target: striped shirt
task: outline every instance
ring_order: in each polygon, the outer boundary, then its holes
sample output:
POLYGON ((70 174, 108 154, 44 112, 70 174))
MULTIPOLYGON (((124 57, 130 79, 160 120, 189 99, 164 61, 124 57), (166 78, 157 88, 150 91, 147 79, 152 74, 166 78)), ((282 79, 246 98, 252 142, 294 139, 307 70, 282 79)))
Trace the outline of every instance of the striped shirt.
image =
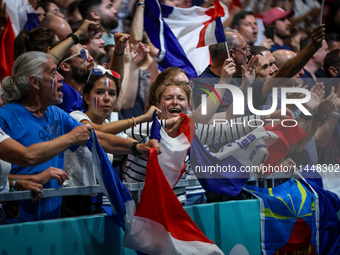
MULTIPOLYGON (((204 145, 210 145, 218 143, 229 143, 249 133, 257 127, 262 125, 261 117, 256 115, 249 116, 245 116, 235 119, 229 121, 225 124, 216 124, 218 125, 203 124, 195 123, 195 133, 204 145), (251 121, 252 127, 248 125, 248 121, 251 121)), ((138 157, 132 155, 128 155, 126 166, 122 177, 123 181, 132 183, 137 182, 144 182, 146 169, 147 159, 138 157)), ((145 123, 124 131, 127 135, 141 142, 146 142, 150 140, 150 133, 152 122, 145 123)), ((175 187, 174 191, 180 202, 183 203, 186 201, 186 193, 193 195, 203 193, 206 191, 199 185, 185 188, 183 187, 179 188, 175 187)), ((185 163, 186 167, 186 171, 183 175, 181 179, 195 179, 196 177, 191 168, 189 157, 186 157, 185 163)), ((165 121, 161 120, 160 122, 163 128, 165 128, 165 121)))

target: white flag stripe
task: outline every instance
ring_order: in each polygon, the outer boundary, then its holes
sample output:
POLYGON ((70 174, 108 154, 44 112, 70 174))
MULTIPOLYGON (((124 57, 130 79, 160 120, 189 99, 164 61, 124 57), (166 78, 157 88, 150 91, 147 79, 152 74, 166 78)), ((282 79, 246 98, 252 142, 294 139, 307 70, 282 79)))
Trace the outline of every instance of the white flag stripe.
POLYGON ((171 235, 164 227, 164 226, 152 220, 143 217, 135 216, 132 223, 132 228, 129 235, 124 235, 123 246, 143 252, 150 255, 172 255, 176 254, 191 255, 220 255, 224 253, 214 244, 197 241, 185 241, 179 240, 171 236, 171 235), (141 231, 149 234, 147 235, 140 235, 141 231))

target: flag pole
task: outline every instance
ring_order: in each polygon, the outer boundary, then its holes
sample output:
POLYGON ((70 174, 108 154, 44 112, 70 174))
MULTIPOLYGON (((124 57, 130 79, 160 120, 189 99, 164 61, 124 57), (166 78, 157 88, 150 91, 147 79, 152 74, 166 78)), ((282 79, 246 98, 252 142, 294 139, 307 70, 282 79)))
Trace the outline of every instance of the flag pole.
POLYGON ((321 9, 321 13, 320 22, 320 26, 322 23, 323 18, 323 14, 324 4, 325 0, 322 1, 321 9))
POLYGON ((225 41, 225 45, 228 57, 230 59, 229 49, 228 48, 227 41, 225 41))

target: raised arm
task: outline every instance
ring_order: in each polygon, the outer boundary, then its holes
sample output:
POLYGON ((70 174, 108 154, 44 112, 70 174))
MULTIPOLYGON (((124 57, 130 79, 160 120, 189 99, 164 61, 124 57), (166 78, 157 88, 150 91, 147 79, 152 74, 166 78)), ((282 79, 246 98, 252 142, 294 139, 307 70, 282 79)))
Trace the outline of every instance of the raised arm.
POLYGON ((277 72, 272 78, 266 80, 263 86, 263 96, 269 95, 272 91, 272 87, 279 87, 284 82, 281 78, 290 78, 297 74, 306 64, 318 49, 322 46, 322 42, 325 38, 325 32, 324 24, 318 26, 311 32, 311 36, 313 40, 311 44, 310 44, 298 54, 293 58, 287 61, 277 72))
MULTIPOLYGON (((200 123, 204 124, 208 123, 213 116, 220 105, 219 101, 214 101, 210 95, 207 99, 207 106, 206 115, 201 115, 201 111, 202 103, 198 106, 193 114, 189 115, 189 118, 196 123, 200 123)), ((226 59, 222 68, 221 74, 221 78, 218 84, 229 84, 231 80, 233 75, 236 71, 236 66, 233 59, 226 59)), ((223 97, 226 90, 226 88, 215 88, 215 90, 221 99, 223 97)))
MULTIPOLYGON (((53 48, 47 53, 51 58, 57 66, 65 54, 74 44, 75 43, 71 36, 64 41, 53 48)), ((92 21, 86 20, 85 19, 79 30, 74 33, 78 38, 80 40, 81 40, 87 37, 89 33, 92 33, 99 29, 99 25, 96 23, 92 21)))
POLYGON ((115 45, 115 49, 114 49, 110 65, 110 69, 120 74, 121 78, 120 81, 121 83, 124 78, 124 55, 125 49, 128 43, 129 37, 131 37, 127 34, 125 34, 118 32, 114 34, 115 45))

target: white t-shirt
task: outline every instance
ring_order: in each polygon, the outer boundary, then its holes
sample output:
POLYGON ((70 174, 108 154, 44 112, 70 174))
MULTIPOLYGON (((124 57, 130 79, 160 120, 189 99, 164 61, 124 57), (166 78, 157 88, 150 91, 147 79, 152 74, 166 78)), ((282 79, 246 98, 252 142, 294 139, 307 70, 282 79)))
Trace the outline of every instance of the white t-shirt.
MULTIPOLYGON (((11 168, 11 164, 2 160, 0 160, 0 192, 8 192, 9 190, 8 175, 10 172, 11 168)), ((0 143, 9 138, 10 138, 0 127, 0 143)))
MULTIPOLYGON (((69 175, 70 179, 64 182, 64 187, 71 187, 82 186, 97 185, 96 178, 93 168, 92 158, 92 154, 89 149, 85 146, 79 146, 75 153, 68 149, 65 153, 65 159, 64 168, 65 172, 69 175)), ((92 122, 90 118, 84 113, 80 111, 75 111, 69 114, 75 119, 80 122, 83 120, 88 120, 86 121, 92 122)), ((121 133, 116 135, 126 139, 128 135, 121 133)), ((113 154, 107 154, 108 157, 111 163, 113 159, 113 154)), ((103 124, 108 123, 106 119, 103 124)))

